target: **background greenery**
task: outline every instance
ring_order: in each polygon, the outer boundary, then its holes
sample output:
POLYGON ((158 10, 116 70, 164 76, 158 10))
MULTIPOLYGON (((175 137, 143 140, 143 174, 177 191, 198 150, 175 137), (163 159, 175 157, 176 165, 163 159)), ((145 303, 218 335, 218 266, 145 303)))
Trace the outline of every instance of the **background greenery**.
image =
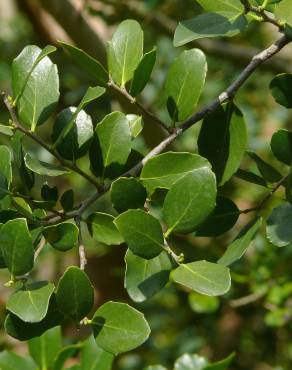
MULTIPOLYGON (((259 233, 244 257, 232 267, 232 290, 221 298, 198 297, 193 293, 175 290, 170 286, 144 304, 135 304, 138 309, 144 312, 152 329, 151 338, 137 351, 119 357, 114 368, 120 370, 142 369, 146 364, 159 363, 170 366, 178 356, 186 352, 202 354, 212 360, 223 358, 233 351, 238 353, 231 369, 275 370, 289 369, 292 361, 292 343, 291 332, 292 302, 290 297, 292 290, 290 261, 292 254, 292 245, 284 249, 278 249, 267 241, 264 233, 259 233)), ((201 11, 193 0, 103 0, 75 1, 59 0, 61 16, 55 15, 53 8, 55 1, 11 0, 0 0, 0 90, 10 91, 10 63, 26 44, 34 44, 42 47, 49 43, 56 44, 58 39, 72 41, 101 60, 105 57, 102 46, 110 37, 117 24, 128 17, 141 21, 146 37, 146 50, 151 50, 154 44, 158 46, 158 56, 151 82, 143 93, 143 102, 166 122, 168 118, 162 90, 168 66, 181 49, 172 47, 173 32, 178 21, 190 18, 201 11), (98 37, 94 38, 84 27, 89 25, 98 37), (70 4, 74 5, 74 17, 70 11, 70 4)), ((292 129, 292 118, 290 112, 274 102, 268 87, 272 78, 278 73, 292 70, 291 45, 264 68, 258 70, 238 94, 236 102, 245 114, 248 126, 249 148, 255 150, 271 164, 277 163, 270 152, 269 143, 272 133, 280 128, 292 129)), ((199 45, 206 52, 209 68, 206 86, 200 101, 200 106, 217 96, 239 73, 255 49, 260 49, 271 43, 277 35, 272 26, 255 24, 242 35, 229 40, 203 41, 199 45)), ((102 245, 98 245, 88 238, 85 242, 89 257, 87 272, 95 286, 97 306, 110 299, 130 301, 123 286, 124 249, 109 249, 102 245)), ((183 249, 187 260, 207 258, 214 262, 224 249, 251 216, 242 214, 232 231, 218 238, 177 237, 174 241, 178 253, 183 249)), ((91 82, 89 76, 78 67, 60 50, 51 58, 58 64, 61 81, 61 97, 58 110, 77 104, 91 82)), ((219 190, 223 194, 227 195, 236 202, 240 209, 252 208, 267 190, 263 188, 235 178, 219 190)), ((76 251, 63 257, 51 251, 43 254, 35 274, 52 281, 57 281, 67 265, 78 258, 76 251)), ((113 109, 123 109, 124 103, 107 96, 89 106, 87 110, 96 122, 113 109)), ((143 154, 160 141, 162 133, 153 125, 146 123, 143 134, 134 144, 143 154)), ((197 125, 177 140, 173 147, 175 150, 196 152, 197 135, 201 125, 197 125)), ((55 179, 50 185, 56 184, 63 189, 77 189, 81 200, 88 192, 88 187, 77 176, 72 175, 67 181, 55 179)), ((1 337, 1 349, 11 348, 18 353, 25 354, 28 349, 22 344, 12 340, 2 332, 1 337)), ((76 334, 75 329, 68 326, 63 330, 68 344, 88 334, 82 330, 76 334)), ((1 283, 0 300, 3 320, 7 290, 1 283)), ((265 213, 282 200, 280 191, 267 206, 265 213)), ((8 116, 1 101, 0 110, 0 122, 7 122, 8 116)), ((247 155, 240 168, 255 169, 247 155)), ((99 209, 108 210, 108 200, 104 197, 99 200, 99 209)), ((49 133, 50 121, 40 128, 44 138, 49 133)), ((40 148, 34 147, 38 157, 45 160, 45 154, 40 148)), ((0 272, 3 283, 8 280, 8 273, 0 272)))

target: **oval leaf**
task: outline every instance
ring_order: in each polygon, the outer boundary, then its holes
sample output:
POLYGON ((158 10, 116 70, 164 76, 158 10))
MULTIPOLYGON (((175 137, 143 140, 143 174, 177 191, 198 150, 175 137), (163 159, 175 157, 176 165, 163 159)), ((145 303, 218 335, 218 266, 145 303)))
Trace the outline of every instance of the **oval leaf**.
POLYGON ((92 236, 97 242, 102 243, 108 245, 121 245, 124 241, 122 237, 114 223, 115 218, 111 215, 106 213, 96 212, 89 216, 87 220, 87 224, 89 231, 92 236))
POLYGON ((148 339, 150 332, 149 326, 142 313, 141 313, 127 304, 109 301, 100 307, 96 312, 92 320, 92 327, 97 344, 106 351, 117 355, 121 353, 129 351, 141 345, 148 339))
POLYGON ((77 322, 84 318, 88 314, 92 308, 94 301, 94 291, 90 281, 86 274, 83 271, 76 267, 69 267, 65 272, 59 281, 56 293, 56 299, 59 309, 64 315, 68 316, 72 319, 77 322))
POLYGON ((204 85, 207 71, 207 64, 205 55, 200 49, 191 49, 193 50, 184 51, 179 57, 175 59, 168 72, 165 87, 165 91, 167 95, 167 103, 169 114, 173 121, 182 121, 189 117, 193 112, 196 106, 204 85))
POLYGON ((287 203, 274 208, 267 220, 267 236, 270 242, 276 246, 281 247, 289 245, 292 241, 292 205, 287 203))
POLYGON ((35 158, 33 158, 28 154, 26 154, 25 159, 25 163, 27 168, 28 168, 35 173, 36 173, 43 176, 50 176, 54 177, 63 175, 69 172, 67 169, 61 166, 49 163, 46 163, 35 158))
POLYGON ((149 214, 141 210, 129 210, 116 218, 114 222, 123 237, 129 248, 135 254, 143 258, 150 259, 156 257, 162 252, 164 245, 164 240, 161 226, 158 220, 149 214))
POLYGON ((43 230, 43 234, 47 242, 49 243, 56 249, 63 252, 71 249, 77 246, 78 242, 78 229, 76 225, 70 222, 64 222, 59 224, 46 227, 43 230))

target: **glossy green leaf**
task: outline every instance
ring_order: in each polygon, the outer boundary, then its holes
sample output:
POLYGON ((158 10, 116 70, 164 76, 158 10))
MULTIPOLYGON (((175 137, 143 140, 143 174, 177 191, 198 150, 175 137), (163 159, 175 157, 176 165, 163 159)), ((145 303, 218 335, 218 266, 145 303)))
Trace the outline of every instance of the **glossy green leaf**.
POLYGON ((185 354, 183 355, 177 359, 174 365, 174 370, 204 370, 208 363, 208 362, 204 357, 197 355, 185 354))
POLYGON ((272 244, 279 247, 283 247, 289 245, 292 241, 292 205, 285 203, 273 209, 270 215, 267 220, 267 226, 266 230, 267 234, 267 237, 272 244))
POLYGON ((152 71, 154 67, 156 59, 156 48, 155 48, 147 53, 145 53, 136 70, 135 70, 130 90, 130 94, 135 97, 141 93, 149 81, 151 76, 152 71))
POLYGON ((60 199, 60 202, 63 208, 66 212, 71 211, 74 206, 74 192, 72 189, 68 189, 70 190, 65 191, 62 195, 60 199))
POLYGON ((123 212, 129 209, 143 208, 146 200, 147 195, 146 190, 140 182, 135 178, 129 178, 121 177, 113 182, 111 186, 110 193, 111 200, 114 207, 118 212, 123 212))
POLYGON ((30 354, 33 359, 40 369, 49 369, 52 367, 55 358, 62 347, 61 334, 61 329, 59 326, 54 328, 50 329, 40 336, 29 340, 28 345, 30 354))
POLYGON ((214 112, 207 116, 203 121, 198 140, 199 153, 204 157, 208 159, 216 176, 218 184, 222 185, 230 179, 233 174, 237 171, 246 148, 247 140, 247 132, 243 116, 240 110, 232 103, 222 105, 214 112))
POLYGON ((214 209, 216 201, 216 183, 215 176, 211 170, 207 168, 202 168, 202 169, 189 174, 177 181, 170 189, 166 196, 163 207, 163 217, 168 227, 167 234, 168 235, 173 232, 187 233, 195 230, 208 216, 214 209))
POLYGON ((7 334, 21 341, 25 341, 40 336, 45 332, 50 329, 56 326, 60 325, 64 318, 62 314, 57 310, 56 305, 54 299, 49 302, 50 303, 48 312, 46 316, 41 322, 35 323, 28 323, 23 321, 16 316, 12 314, 8 314, 5 320, 4 327, 7 334))
POLYGON ((69 54, 76 63, 84 70, 88 73, 99 82, 102 86, 106 86, 109 80, 108 73, 102 65, 95 59, 82 50, 72 45, 67 44, 63 42, 59 41, 61 45, 69 54))
POLYGON ((280 20, 286 22, 291 26, 292 24, 292 4, 290 0, 281 0, 275 7, 275 17, 280 20))
POLYGON ((17 101, 18 114, 21 120, 34 131, 37 125, 44 123, 53 111, 59 98, 59 79, 56 65, 52 63, 50 59, 46 56, 42 58, 45 54, 38 46, 30 45, 25 47, 12 64, 12 87, 14 96, 17 101))
POLYGON ((174 46, 180 46, 195 40, 203 38, 224 37, 232 37, 245 30, 248 24, 246 17, 243 15, 242 11, 237 13, 230 11, 215 12, 205 13, 195 17, 195 18, 181 22, 176 29, 174 37, 174 46))
POLYGON ((273 78, 273 79, 270 84, 270 88, 273 96, 276 102, 283 106, 287 108, 292 108, 292 94, 291 90, 292 82, 292 74, 288 73, 282 73, 273 78))
POLYGON ((75 114, 79 109, 75 107, 71 107, 63 110, 56 116, 56 119, 53 127, 52 140, 59 154, 64 158, 70 160, 75 160, 85 155, 89 148, 94 131, 91 117, 83 110, 80 110, 76 116, 75 114))
POLYGON ((35 323, 39 322, 44 319, 48 311, 50 299, 54 291, 54 285, 50 283, 43 281, 44 282, 39 282, 27 284, 21 289, 11 294, 7 301, 6 308, 9 311, 20 318, 23 321, 30 323, 35 323))
POLYGON ((255 236, 260 227, 262 223, 262 219, 257 217, 254 219, 245 226, 234 240, 229 246, 223 255, 218 261, 218 263, 223 265, 228 266, 237 260, 241 258, 249 246, 251 242, 255 236))
POLYGON ((4 224, 1 229, 0 238, 0 249, 4 260, 11 274, 14 276, 22 275, 28 272, 33 268, 34 258, 34 250, 31 236, 29 232, 26 219, 22 218, 11 220, 4 224))
POLYGON ((151 259, 157 256, 162 252, 164 245, 164 240, 161 226, 158 220, 148 213, 141 210, 129 210, 116 218, 114 222, 123 237, 129 248, 134 254, 142 258, 151 259))
POLYGON ((135 138, 140 134, 143 129, 144 123, 142 116, 140 116, 133 114, 126 115, 130 128, 132 137, 135 138))
POLYGON ((165 90, 167 98, 167 105, 169 114, 173 121, 182 121, 189 117, 193 112, 197 104, 204 85, 207 71, 207 63, 205 55, 200 49, 193 49, 184 52, 174 60, 168 72, 165 86, 165 90))
POLYGON ((219 305, 219 301, 218 297, 212 296, 208 296, 195 292, 191 292, 188 297, 189 304, 192 310, 196 313, 212 313, 214 312, 218 309, 219 305))
POLYGON ((228 198, 222 196, 218 196, 216 200, 216 207, 207 219, 198 228, 195 233, 196 236, 218 236, 228 231, 234 226, 238 219, 240 212, 238 208, 234 202, 228 198))
POLYGON ((129 249, 125 255, 126 268, 124 286, 132 300, 136 302, 142 302, 150 298, 157 293, 168 283, 170 272, 173 266, 169 255, 164 251, 159 255, 152 259, 144 259, 135 255, 129 249))
POLYGON ((141 313, 127 304, 109 301, 100 307, 96 312, 92 320, 92 327, 97 344, 106 351, 117 355, 121 353, 129 351, 143 344, 148 339, 150 332, 149 326, 142 313, 141 313))
POLYGON ((90 336, 85 342, 81 355, 81 369, 100 370, 111 370, 112 368, 114 358, 113 354, 105 351, 97 345, 95 340, 93 336, 90 336))
POLYGON ((110 74, 113 80, 114 81, 123 87, 127 82, 133 78, 134 73, 138 66, 143 56, 143 32, 138 22, 131 20, 126 20, 120 23, 111 40, 108 46, 108 66, 110 74))
POLYGON ((210 163, 204 158, 198 155, 189 153, 167 152, 156 156, 147 161, 141 172, 140 179, 150 195, 158 188, 170 189, 171 186, 177 181, 186 175, 193 172, 211 168, 210 163))
POLYGON ((274 133, 271 140, 271 148, 274 155, 278 160, 290 166, 292 162, 292 132, 286 131, 288 130, 281 129, 274 133))
POLYGON ((190 263, 186 264, 182 264, 176 269, 172 272, 171 277, 173 281, 197 292, 203 294, 211 296, 216 296, 226 294, 230 288, 231 284, 230 272, 228 268, 220 264, 212 263, 205 261, 197 261, 190 263))
POLYGON ((87 224, 89 231, 92 236, 97 242, 102 243, 108 245, 119 245, 124 242, 123 238, 114 223, 115 218, 111 215, 106 213, 96 212, 89 216, 87 220, 87 224))
POLYGON ((0 148, 0 173, 6 178, 8 186, 11 184, 12 180, 12 155, 10 150, 7 146, 1 145, 0 148))
POLYGON ((72 266, 67 269, 59 281, 56 293, 56 299, 59 309, 64 315, 68 316, 72 319, 77 322, 84 318, 88 314, 92 308, 94 301, 94 291, 90 281, 86 274, 80 269, 72 266))
POLYGON ((63 252, 71 249, 77 246, 78 242, 78 228, 74 223, 70 222, 64 222, 59 224, 50 226, 44 228, 43 234, 47 242, 49 243, 56 249, 63 252))
POLYGON ((62 167, 62 166, 44 162, 32 157, 28 154, 26 154, 25 157, 25 163, 27 167, 28 168, 35 173, 36 173, 43 176, 53 176, 51 177, 59 176, 63 175, 69 172, 66 168, 62 167))
POLYGON ((280 181, 282 179, 282 175, 272 166, 268 163, 261 159, 256 153, 249 151, 246 153, 248 154, 250 158, 252 158, 256 165, 260 173, 265 180, 272 183, 280 181))
POLYGON ((96 132, 98 140, 97 145, 92 145, 90 151, 91 167, 97 176, 114 178, 122 172, 123 167, 127 161, 131 150, 131 134, 128 121, 125 115, 120 112, 113 112, 105 117, 96 127, 96 132))
POLYGON ((22 357, 12 352, 5 350, 0 353, 0 369, 7 370, 36 370, 36 366, 32 359, 28 357, 22 357))

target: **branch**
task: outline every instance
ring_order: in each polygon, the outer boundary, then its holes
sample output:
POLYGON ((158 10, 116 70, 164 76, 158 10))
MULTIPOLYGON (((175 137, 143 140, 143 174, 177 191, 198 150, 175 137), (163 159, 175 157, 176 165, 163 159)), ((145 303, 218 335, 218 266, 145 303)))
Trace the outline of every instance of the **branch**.
POLYGON ((86 255, 85 253, 85 249, 82 238, 81 225, 81 220, 79 216, 75 217, 75 222, 77 226, 79 231, 78 236, 79 249, 80 267, 81 270, 84 270, 87 263, 86 255))
POLYGON ((20 122, 17 117, 15 110, 6 93, 2 92, 3 99, 11 117, 13 124, 15 128, 37 143, 55 157, 59 162, 63 166, 69 169, 78 174, 98 189, 102 186, 92 177, 86 173, 75 164, 65 160, 59 154, 56 150, 53 149, 35 134, 24 127, 20 122))

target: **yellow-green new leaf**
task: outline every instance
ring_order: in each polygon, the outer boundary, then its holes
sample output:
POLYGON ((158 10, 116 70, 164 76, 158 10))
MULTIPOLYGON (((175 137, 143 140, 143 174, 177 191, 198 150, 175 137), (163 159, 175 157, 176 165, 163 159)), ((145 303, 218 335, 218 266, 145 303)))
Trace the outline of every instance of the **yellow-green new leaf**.
POLYGON ((138 22, 134 20, 124 20, 118 27, 108 45, 108 66, 110 74, 114 82, 124 87, 126 83, 133 78, 134 72, 138 66, 143 56, 143 32, 138 22))

